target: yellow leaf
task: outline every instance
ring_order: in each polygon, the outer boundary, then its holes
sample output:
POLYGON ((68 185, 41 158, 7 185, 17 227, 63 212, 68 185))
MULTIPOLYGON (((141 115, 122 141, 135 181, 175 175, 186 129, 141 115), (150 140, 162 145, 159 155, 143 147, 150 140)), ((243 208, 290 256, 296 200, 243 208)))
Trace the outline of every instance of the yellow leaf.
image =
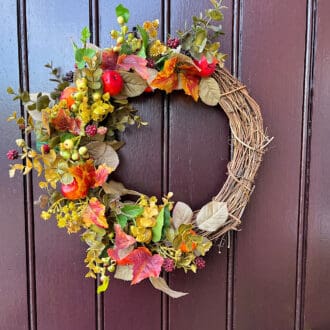
POLYGON ((44 189, 48 187, 48 183, 43 181, 41 182, 39 182, 39 187, 42 189, 44 189))
POLYGON ((43 168, 40 162, 37 158, 34 158, 33 161, 33 166, 36 171, 37 171, 39 177, 42 174, 43 168))

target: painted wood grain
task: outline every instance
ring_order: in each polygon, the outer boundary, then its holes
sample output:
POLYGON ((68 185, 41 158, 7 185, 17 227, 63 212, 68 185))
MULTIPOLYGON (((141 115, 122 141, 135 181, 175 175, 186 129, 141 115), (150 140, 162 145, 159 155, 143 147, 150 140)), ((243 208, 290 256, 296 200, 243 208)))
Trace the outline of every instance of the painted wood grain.
MULTIPOLYGON (((36 270, 37 306, 37 321, 38 329, 84 329, 89 330, 95 327, 95 291, 94 280, 83 278, 87 270, 84 265, 84 259, 86 246, 80 241, 78 237, 68 236, 65 231, 56 228, 56 219, 49 220, 52 223, 47 223, 40 219, 37 207, 35 213, 35 248, 36 270)), ((73 69, 74 59, 71 44, 71 38, 79 42, 81 29, 89 24, 89 12, 88 1, 78 2, 57 1, 53 2, 37 1, 29 1, 27 6, 30 88, 30 92, 51 90, 54 86, 52 82, 47 82, 50 76, 48 71, 42 66, 51 61, 57 66, 61 67, 63 73, 73 69)), ((36 200, 40 192, 35 183, 34 192, 36 200)))
MULTIPOLYGON (((1 225, 0 236, 0 247, 1 251, 0 266, 1 279, 0 286, 0 327, 9 330, 23 329, 28 329, 28 312, 27 279, 25 240, 25 222, 23 178, 18 174, 14 179, 10 179, 8 175, 8 160, 6 156, 8 149, 17 149, 15 140, 22 137, 16 124, 13 122, 9 124, 3 124, 1 131, 0 148, 0 162, 1 166, 0 177, 0 193, 1 197, 0 212, 0 221, 1 225)), ((17 111, 20 115, 19 103, 12 102, 12 97, 6 94, 7 87, 11 86, 17 90, 19 83, 18 51, 17 36, 16 3, 7 1, 6 5, 2 9, 0 13, 1 31, 6 38, 0 44, 1 61, 0 72, 0 119, 1 123, 6 123, 6 119, 13 111, 17 111)))
MULTIPOLYGON (((161 93, 141 96, 132 102, 144 120, 149 122, 148 127, 129 127, 121 138, 127 143, 119 152, 121 164, 114 177, 122 182, 131 189, 135 189, 148 195, 155 195, 160 197, 162 192, 162 180, 163 120, 163 99, 161 93)), ((161 323, 161 294, 152 288, 148 280, 134 286, 114 279, 110 284, 109 290, 104 295, 104 329, 118 330, 125 329, 137 329, 152 330, 160 329, 161 323), (122 311, 129 310, 127 314, 122 311)), ((144 20, 153 20, 159 18, 162 23, 161 1, 150 0, 141 2, 131 1, 123 1, 123 5, 130 9, 131 15, 129 23, 130 28, 138 24, 142 25, 144 20)), ((100 40, 102 48, 114 44, 108 33, 113 29, 118 29, 115 13, 116 3, 101 0, 100 5, 100 40)))
POLYGON ((306 280, 305 299, 305 329, 321 330, 330 328, 330 279, 329 275, 330 263, 330 256, 329 252, 330 244, 330 195, 329 191, 330 179, 329 173, 330 159, 330 155, 327 149, 330 135, 329 134, 328 124, 330 119, 329 107, 330 91, 330 42, 329 38, 330 28, 328 17, 330 10, 330 3, 322 0, 318 2, 317 10, 316 29, 315 68, 313 90, 311 144, 309 204, 307 254, 306 280))
MULTIPOLYGON (((220 107, 210 107, 197 103, 181 91, 170 96, 169 121, 169 190, 174 192, 175 200, 186 202, 196 210, 202 206, 218 193, 226 177, 226 167, 229 160, 230 139, 227 119, 220 107)), ((226 246, 222 248, 222 254, 218 253, 218 248, 215 243, 212 252, 206 257, 207 267, 196 274, 186 274, 181 270, 176 271, 170 278, 170 285, 177 289, 191 294, 179 300, 170 300, 170 307, 169 312, 171 329, 226 329, 226 307, 227 289, 226 285, 227 269, 227 253, 226 246)), ((172 33, 184 26, 184 21, 191 25, 190 17, 199 13, 210 7, 209 0, 195 2, 179 1, 171 2, 170 19, 170 29, 172 33)), ((231 56, 232 20, 232 6, 230 1, 224 2, 229 8, 225 10, 225 21, 223 26, 226 36, 221 38, 222 50, 231 56)), ((226 65, 230 70, 230 59, 226 65)))
POLYGON ((263 163, 256 182, 256 190, 243 217, 243 231, 237 235, 234 293, 234 329, 290 329, 294 327, 297 236, 300 166, 304 65, 306 17, 306 2, 298 0, 282 2, 249 0, 243 2, 242 11, 241 57, 240 64, 242 81, 248 86, 252 95, 260 103, 266 126, 270 127, 269 131, 275 138, 263 163))

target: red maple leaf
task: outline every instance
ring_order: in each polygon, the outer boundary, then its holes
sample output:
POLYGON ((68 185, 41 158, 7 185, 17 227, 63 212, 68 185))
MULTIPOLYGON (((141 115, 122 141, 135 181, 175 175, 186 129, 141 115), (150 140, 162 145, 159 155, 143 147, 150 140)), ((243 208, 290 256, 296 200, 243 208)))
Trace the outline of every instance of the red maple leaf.
POLYGON ((142 281, 143 279, 151 277, 159 277, 162 265, 164 260, 163 257, 157 254, 153 255, 146 247, 139 247, 131 252, 124 258, 116 262, 120 265, 133 265, 133 278, 131 284, 136 284, 142 281))
POLYGON ((115 248, 113 249, 108 249, 108 255, 114 260, 119 263, 121 259, 127 255, 128 248, 130 248, 136 242, 135 238, 129 235, 128 235, 124 232, 119 224, 115 224, 114 226, 115 232, 115 248))
POLYGON ((147 80, 149 77, 149 72, 147 68, 147 60, 144 59, 136 55, 129 55, 123 54, 118 57, 117 66, 117 68, 123 70, 128 71, 132 69, 136 71, 143 79, 147 80))

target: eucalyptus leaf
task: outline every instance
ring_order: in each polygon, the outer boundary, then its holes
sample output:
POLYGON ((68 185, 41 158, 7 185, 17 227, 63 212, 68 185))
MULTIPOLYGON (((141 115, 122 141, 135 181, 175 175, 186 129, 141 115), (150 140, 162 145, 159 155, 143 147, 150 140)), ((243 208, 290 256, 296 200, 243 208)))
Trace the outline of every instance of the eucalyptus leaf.
POLYGON ((213 232, 217 230, 225 224, 228 218, 229 213, 228 212, 227 203, 215 201, 212 201, 202 207, 198 214, 196 218, 196 223, 199 229, 210 232, 213 232))
POLYGON ((133 265, 128 265, 124 266, 122 265, 117 265, 115 275, 114 273, 114 278, 119 279, 126 281, 131 281, 133 278, 133 265))
POLYGON ((161 277, 155 278, 157 277, 149 277, 149 279, 154 288, 155 288, 165 293, 171 297, 174 298, 179 298, 184 296, 188 294, 188 293, 181 292, 173 290, 169 287, 165 280, 161 277))
POLYGON ((221 94, 219 86, 215 79, 211 77, 206 77, 208 78, 202 78, 199 85, 200 95, 201 100, 206 104, 210 106, 214 106, 218 104, 219 103, 221 94))
POLYGON ((189 205, 188 205, 181 201, 177 202, 173 210, 173 224, 176 229, 178 229, 181 224, 187 224, 191 223, 193 215, 193 212, 189 205))
POLYGON ((90 155, 94 158, 96 166, 97 165, 105 164, 110 167, 114 170, 118 167, 119 163, 119 158, 117 153, 111 146, 104 142, 96 141, 95 141, 88 143, 86 146, 88 149, 90 155))

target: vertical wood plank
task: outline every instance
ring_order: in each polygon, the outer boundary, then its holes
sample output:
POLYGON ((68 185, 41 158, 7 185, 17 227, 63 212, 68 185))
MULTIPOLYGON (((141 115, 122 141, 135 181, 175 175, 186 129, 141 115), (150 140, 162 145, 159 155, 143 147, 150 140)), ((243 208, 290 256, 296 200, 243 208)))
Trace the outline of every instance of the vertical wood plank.
POLYGON ((6 118, 14 111, 20 112, 18 102, 12 102, 12 97, 6 94, 7 87, 11 86, 17 90, 19 83, 17 24, 16 16, 17 12, 16 2, 10 1, 3 1, 0 16, 0 24, 3 37, 0 47, 1 55, 0 78, 0 120, 3 125, 1 132, 0 151, 0 157, 1 171, 0 175, 1 215, 0 247, 1 251, 0 266, 1 279, 0 286, 1 297, 0 302, 1 306, 0 319, 1 328, 10 330, 23 329, 29 329, 27 286, 27 276, 25 242, 24 198, 23 179, 19 174, 13 179, 8 177, 9 162, 6 156, 8 149, 17 149, 15 140, 22 137, 15 123, 6 124, 6 118))
MULTIPOLYGON (((35 240, 36 276, 38 323, 38 328, 51 330, 79 328, 89 330, 95 327, 94 289, 95 291, 94 281, 83 278, 86 271, 84 264, 85 247, 78 237, 69 237, 64 230, 59 230, 56 226, 55 219, 50 220, 50 223, 46 223, 39 219, 39 210, 35 209, 35 240)), ((88 1, 80 2, 68 2, 64 1, 46 2, 39 0, 28 1, 27 7, 30 85, 30 91, 49 91, 54 87, 53 83, 47 82, 50 73, 42 66, 48 62, 53 61, 54 65, 61 67, 63 73, 73 69, 74 60, 70 37, 77 41, 80 37, 80 32, 83 26, 88 26, 89 18, 88 1)), ((40 192, 35 184, 35 200, 40 192)))
MULTIPOLYGON (((200 103, 195 103, 190 97, 186 96, 181 91, 170 96, 170 104, 169 157, 169 190, 174 192, 174 200, 186 202, 195 209, 199 208, 211 199, 221 187, 226 177, 226 168, 229 158, 229 128, 226 116, 219 107, 211 108, 200 103)), ((196 274, 186 274, 179 270, 170 276, 170 284, 174 288, 191 294, 178 300, 170 300, 170 329, 222 329, 226 329, 226 306, 227 254, 226 247, 221 248, 223 252, 219 255, 217 246, 213 246, 213 251, 206 257, 207 267, 196 274)), ((184 22, 191 23, 191 17, 210 7, 209 1, 205 0, 197 2, 171 1, 170 24, 172 35, 177 30, 184 27, 184 22)), ((232 1, 225 1, 228 8, 225 12, 224 30, 226 34, 221 40, 223 51, 231 55, 232 29, 232 1)), ((226 64, 230 69, 230 60, 226 64)))
POLYGON ((265 1, 261 4, 256 0, 243 1, 243 22, 241 64, 241 77, 261 106, 266 126, 271 124, 270 131, 276 138, 267 155, 260 171, 255 192, 243 217, 243 231, 238 234, 235 272, 234 329, 293 329, 295 313, 296 264, 300 161, 303 89, 306 16, 306 3, 299 0, 284 2, 265 1))
POLYGON ((329 188, 330 180, 329 173, 330 159, 329 152, 326 150, 330 136, 328 126, 330 118, 329 109, 330 87, 330 60, 329 56, 330 50, 330 42, 329 38, 330 28, 330 23, 328 19, 328 14, 330 11, 330 2, 319 0, 317 8, 316 31, 315 66, 313 90, 313 112, 311 148, 310 188, 309 195, 309 204, 307 254, 306 277, 305 306, 305 328, 314 330, 328 329, 330 326, 329 306, 330 302, 330 280, 329 276, 330 262, 329 250, 330 246, 330 199, 329 188))
MULTIPOLYGON (((115 176, 128 187, 142 192, 148 195, 154 195, 161 196, 162 188, 162 137, 163 99, 160 93, 150 95, 144 95, 132 101, 142 118, 149 122, 149 126, 140 128, 129 127, 122 137, 127 144, 119 151, 121 164, 115 176)), ((104 311, 105 329, 117 330, 130 329, 156 330, 161 328, 161 294, 153 288, 147 280, 135 286, 113 279, 110 284, 108 291, 104 294, 104 311), (123 308, 128 311, 123 318, 123 308)), ((150 0, 137 3, 136 1, 123 1, 123 5, 129 9, 131 14, 129 25, 130 29, 137 24, 141 24, 146 20, 161 19, 161 1, 150 0)), ((114 42, 110 39, 109 32, 113 29, 118 29, 115 13, 117 3, 100 0, 100 39, 102 47, 108 47, 114 42)))

